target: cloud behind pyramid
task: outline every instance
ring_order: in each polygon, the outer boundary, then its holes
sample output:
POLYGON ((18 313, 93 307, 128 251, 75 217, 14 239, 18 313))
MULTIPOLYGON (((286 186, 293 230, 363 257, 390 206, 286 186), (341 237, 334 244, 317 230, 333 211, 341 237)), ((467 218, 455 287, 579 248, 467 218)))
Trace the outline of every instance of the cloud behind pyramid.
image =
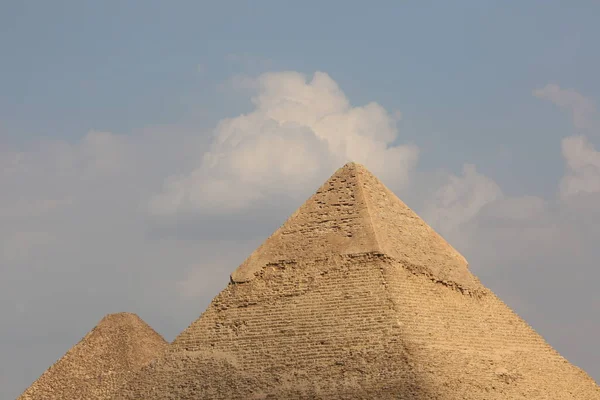
POLYGON ((366 164, 386 181, 402 186, 409 182, 409 174, 418 159, 418 147, 408 144, 398 145, 399 133, 396 126, 396 119, 377 103, 372 102, 362 106, 352 106, 336 82, 323 72, 316 72, 309 80, 305 75, 295 72, 265 73, 245 84, 256 89, 252 101, 255 109, 246 114, 221 121, 214 132, 214 138, 209 150, 203 154, 199 165, 187 174, 169 177, 162 191, 150 201, 150 212, 161 215, 194 210, 228 211, 247 207, 276 192, 284 192, 293 196, 304 192, 306 187, 315 186, 337 165, 352 160, 366 164))
MULTIPOLYGON (((94 323, 83 316, 116 311, 124 306, 144 315, 162 333, 172 338, 196 312, 195 303, 208 303, 220 281, 225 282, 230 266, 239 263, 248 252, 271 232, 294 205, 321 183, 317 179, 273 181, 287 190, 269 190, 270 185, 260 186, 264 196, 238 210, 239 214, 190 217, 179 209, 168 227, 152 225, 137 207, 161 190, 160 185, 167 176, 185 177, 202 165, 202 154, 212 151, 202 143, 216 143, 214 135, 209 141, 196 129, 181 131, 175 126, 149 128, 126 135, 93 131, 79 140, 68 141, 44 139, 22 147, 1 147, 0 152, 2 195, 0 259, 3 269, 0 311, 7 316, 7 329, 2 331, 3 343, 21 343, 20 348, 5 347, 4 353, 14 360, 17 353, 23 357, 0 372, 11 385, 3 386, 13 398, 94 323), (42 283, 26 297, 21 296, 24 285, 31 280, 42 283), (169 301, 154 300, 153 291, 168 294, 169 301), (63 321, 68 321, 72 329, 64 335, 63 321)), ((550 197, 522 196, 496 183, 497 175, 483 164, 465 169, 462 174, 444 170, 447 181, 424 180, 418 170, 410 174, 412 181, 401 191, 403 198, 411 194, 410 205, 421 211, 429 199, 438 208, 437 221, 420 214, 470 259, 471 267, 537 327, 548 333, 551 343, 594 375, 598 376, 598 351, 594 341, 599 328, 592 316, 599 299, 593 283, 598 274, 594 262, 597 258, 598 214, 594 157, 599 151, 592 133, 565 152, 566 177, 577 183, 560 204, 550 197), (430 199, 439 188, 440 197, 430 199), (573 304, 578 304, 577 313, 572 311, 573 304)), ((385 183, 396 189, 395 170, 389 169, 385 183)), ((247 160, 258 163, 269 153, 256 152, 256 158, 247 152, 247 160)), ((242 199, 251 186, 237 184, 242 199)), ((251 80, 255 95, 261 93, 258 79, 251 80)), ((329 173, 323 166, 314 173, 323 177, 329 173)), ((277 102, 263 106, 266 115, 277 102)), ((391 146, 403 140, 399 131, 391 146)), ((243 120, 244 114, 221 122, 243 120)), ((191 213, 208 210, 186 207, 191 213)), ((236 173, 226 175, 239 184, 236 173)), ((221 147, 225 153, 236 146, 221 147)), ((561 159, 557 140, 557 162, 561 159)), ((297 84, 292 92, 305 88, 297 84)), ((278 160, 283 167, 288 158, 278 160)), ((376 136, 381 141, 390 136, 376 136)), ((223 204, 213 203, 218 210, 223 204)))

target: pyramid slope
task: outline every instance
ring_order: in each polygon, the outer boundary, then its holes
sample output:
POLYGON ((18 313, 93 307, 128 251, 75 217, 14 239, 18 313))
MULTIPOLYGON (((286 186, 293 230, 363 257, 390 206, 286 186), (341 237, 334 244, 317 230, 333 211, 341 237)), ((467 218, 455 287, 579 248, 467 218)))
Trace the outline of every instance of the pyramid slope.
POLYGON ((233 281, 239 283, 249 281, 267 265, 285 260, 293 260, 312 259, 335 254, 353 254, 373 252, 381 252, 369 218, 369 212, 361 190, 356 164, 347 164, 326 181, 313 196, 306 201, 296 212, 237 268, 231 275, 233 281))
POLYGON ((322 261, 283 265, 269 269, 251 282, 229 286, 216 297, 205 313, 175 340, 157 367, 142 369, 114 399, 246 399, 253 395, 266 394, 275 399, 300 398, 338 399, 399 399, 496 400, 513 399, 600 400, 600 390, 589 376, 559 355, 531 328, 490 292, 482 296, 469 295, 409 270, 395 260, 375 255, 333 257, 322 261), (206 358, 196 355, 212 353, 229 358, 236 369, 215 368, 206 358), (235 387, 221 381, 237 382, 235 387), (240 370, 246 374, 238 378, 240 370), (183 358, 186 364, 176 361, 183 358))
POLYGON ((405 204, 380 181, 361 165, 356 167, 362 186, 362 192, 368 207, 370 219, 382 253, 398 261, 406 267, 414 272, 422 273, 437 281, 454 286, 460 290, 477 292, 485 290, 478 279, 469 272, 467 260, 405 204))
POLYGON ((328 399, 409 399, 482 400, 518 399, 600 400, 600 390, 590 377, 562 357, 539 335, 468 272, 466 261, 439 236, 363 168, 356 165, 348 165, 339 171, 234 273, 232 281, 212 302, 206 311, 177 337, 156 365, 145 367, 115 395, 114 400, 196 399, 299 398, 328 399), (215 368, 214 363, 223 358, 228 360, 226 366, 215 368), (234 383, 221 390, 220 380, 234 383), (346 214, 342 218, 334 213, 338 208, 346 214), (207 370, 215 373, 198 375, 207 370))
POLYGON ((140 368, 159 355, 167 347, 167 342, 135 314, 127 313, 108 314, 78 343, 73 347, 59 360, 41 375, 17 400, 48 400, 93 399, 98 400, 110 398, 115 390, 122 385, 140 368))
POLYGON ((371 253, 384 254, 436 279, 469 290, 475 291, 483 289, 477 279, 469 272, 466 260, 362 165, 354 163, 349 163, 341 168, 274 233, 232 274, 232 281, 239 283, 248 282, 267 265, 285 260, 304 260, 318 258, 328 255, 371 253))
POLYGON ((126 398, 145 399, 177 400, 186 399, 235 399, 241 393, 245 394, 243 398, 247 400, 264 398, 267 389, 273 386, 257 375, 243 371, 234 358, 224 353, 209 350, 192 352, 164 352, 163 356, 151 362, 127 382, 112 399, 122 399, 126 398))

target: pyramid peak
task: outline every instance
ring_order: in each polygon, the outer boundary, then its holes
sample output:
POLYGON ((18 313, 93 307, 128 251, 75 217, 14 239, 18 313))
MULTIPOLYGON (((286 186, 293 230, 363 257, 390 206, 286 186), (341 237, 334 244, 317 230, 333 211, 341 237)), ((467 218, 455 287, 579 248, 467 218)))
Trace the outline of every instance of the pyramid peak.
POLYGON ((105 315, 107 317, 118 316, 129 317, 133 317, 138 318, 140 317, 136 314, 131 312, 117 312, 115 313, 109 313, 105 315))
POLYGON ((466 259, 451 246, 370 172, 361 164, 350 162, 339 169, 275 232, 238 267, 231 276, 232 283, 242 283, 254 279, 266 265, 275 263, 368 253, 384 255, 402 262, 408 268, 415 272, 425 274, 436 280, 470 291, 480 289, 479 281, 469 273, 466 259))
POLYGON ((119 312, 115 313, 110 313, 105 315, 102 319, 103 320, 120 320, 124 321, 129 320, 141 320, 141 319, 137 314, 129 312, 119 312))
POLYGON ((118 326, 141 327, 148 326, 137 314, 128 312, 120 312, 114 313, 106 314, 98 323, 96 327, 113 326, 118 326))
POLYGON ((169 344, 136 314, 123 312, 105 315, 94 328, 90 331, 61 358, 48 369, 20 396, 18 400, 40 400, 88 398, 99 399, 109 399, 114 391, 128 380, 134 372, 160 354, 169 344))
POLYGON ((371 174, 371 173, 368 168, 364 165, 360 163, 353 161, 349 161, 341 167, 337 169, 331 177, 330 179, 350 171, 355 172, 365 172, 369 174, 371 174))
POLYGON ((354 161, 350 161, 346 163, 342 168, 346 168, 361 169, 366 169, 363 165, 354 161))

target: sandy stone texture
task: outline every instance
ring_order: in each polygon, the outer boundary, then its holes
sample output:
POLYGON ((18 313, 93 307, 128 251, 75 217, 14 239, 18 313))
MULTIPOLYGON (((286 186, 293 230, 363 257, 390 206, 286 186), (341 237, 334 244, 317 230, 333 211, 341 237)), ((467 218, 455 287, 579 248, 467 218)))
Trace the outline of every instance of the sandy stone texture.
MULTIPOLYGON (((212 302, 206 311, 174 340, 160 355, 140 369, 112 396, 112 400, 273 399, 378 399, 503 400, 507 399, 600 400, 600 387, 583 371, 569 363, 469 271, 467 261, 365 168, 352 162, 339 170, 232 274, 230 283, 212 302)), ((78 375, 67 382, 73 387, 78 384, 90 394, 80 398, 99 399, 105 394, 78 375)), ((53 375, 75 376, 73 372, 62 371, 53 375)), ((53 398, 69 398, 52 393, 53 398)), ((93 371, 105 370, 105 365, 93 371)))
POLYGON ((165 350, 168 344, 165 340, 136 315, 129 313, 119 313, 106 315, 88 334, 59 360, 41 375, 17 400, 99 400, 110 399, 116 390, 131 378, 133 374, 165 350))
POLYGON ((426 399, 478 400, 507 399, 600 400, 600 389, 587 374, 564 359, 539 335, 471 274, 465 259, 368 171, 361 165, 350 163, 339 170, 232 274, 230 283, 212 302, 206 311, 174 340, 165 354, 153 365, 143 368, 115 395, 114 400, 137 399, 426 399))

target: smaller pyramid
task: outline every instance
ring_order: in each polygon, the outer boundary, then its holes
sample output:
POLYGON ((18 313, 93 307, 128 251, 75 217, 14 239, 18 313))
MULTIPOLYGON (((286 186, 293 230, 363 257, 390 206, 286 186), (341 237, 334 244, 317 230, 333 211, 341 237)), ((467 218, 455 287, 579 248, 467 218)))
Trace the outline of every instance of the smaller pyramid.
POLYGON ((50 400, 93 399, 98 400, 110 398, 115 390, 122 385, 136 372, 156 357, 167 347, 168 343, 136 314, 128 313, 108 314, 78 343, 38 378, 17 400, 50 400))

